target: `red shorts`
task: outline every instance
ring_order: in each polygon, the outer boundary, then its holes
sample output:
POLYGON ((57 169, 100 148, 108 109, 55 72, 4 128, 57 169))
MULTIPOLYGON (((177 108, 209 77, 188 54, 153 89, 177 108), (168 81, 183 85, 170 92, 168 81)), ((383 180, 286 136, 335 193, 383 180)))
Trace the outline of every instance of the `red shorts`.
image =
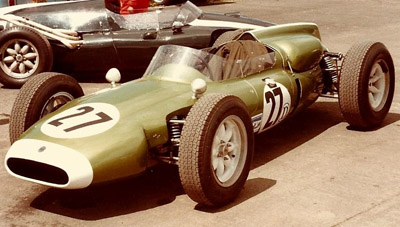
POLYGON ((149 0, 120 0, 120 7, 121 5, 120 12, 122 14, 126 14, 143 12, 147 11, 149 4, 149 0), (128 11, 129 7, 133 7, 133 11, 128 11))

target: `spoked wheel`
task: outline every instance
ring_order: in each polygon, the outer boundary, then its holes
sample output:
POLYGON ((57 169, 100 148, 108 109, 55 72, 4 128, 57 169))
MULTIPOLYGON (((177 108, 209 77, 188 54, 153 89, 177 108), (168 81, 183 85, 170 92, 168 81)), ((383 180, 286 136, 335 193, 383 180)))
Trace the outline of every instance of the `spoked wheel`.
POLYGON ((339 102, 342 113, 348 123, 355 128, 364 129, 369 129, 378 126, 386 116, 390 108, 393 99, 395 80, 394 65, 390 54, 386 47, 381 43, 375 42, 364 42, 353 45, 346 55, 342 65, 342 69, 339 82, 339 102))
POLYGON ((387 101, 389 93, 390 83, 390 74, 388 70, 387 72, 388 67, 386 62, 380 59, 380 60, 376 61, 372 67, 369 77, 368 86, 368 98, 370 105, 373 110, 377 112, 381 110, 384 106, 387 101), (386 71, 385 73, 384 68, 386 71))
POLYGON ((211 206, 220 206, 231 202, 240 192, 247 178, 249 172, 253 151, 253 142, 254 138, 251 121, 248 111, 245 105, 239 98, 230 95, 216 94, 210 94, 201 98, 192 107, 187 117, 182 131, 181 144, 179 150, 179 172, 183 187, 189 197, 200 204, 211 206))
POLYGON ((83 95, 83 90, 75 79, 65 74, 53 73, 41 73, 29 80, 28 80, 20 90, 14 103, 11 113, 9 129, 10 141, 12 143, 19 138, 19 136, 37 121, 46 115, 57 110, 59 108, 68 102, 83 95))
POLYGON ((4 71, 9 71, 10 75, 16 78, 26 78, 32 75, 34 71, 38 68, 39 62, 38 55, 38 51, 32 43, 27 40, 23 39, 17 39, 8 41, 4 44, 1 50, 1 54, 2 58, 1 65, 4 71))
POLYGON ((226 187, 230 186, 238 180, 240 171, 244 166, 247 154, 247 147, 248 145, 246 135, 246 128, 240 118, 234 115, 230 115, 223 120, 218 127, 217 131, 216 131, 212 145, 211 162, 213 170, 213 175, 221 186, 226 187))
POLYGON ((0 82, 6 86, 16 88, 20 87, 31 77, 41 72, 50 71, 52 67, 53 59, 53 55, 49 41, 34 30, 26 27, 11 27, 1 32, 0 37, 0 82))

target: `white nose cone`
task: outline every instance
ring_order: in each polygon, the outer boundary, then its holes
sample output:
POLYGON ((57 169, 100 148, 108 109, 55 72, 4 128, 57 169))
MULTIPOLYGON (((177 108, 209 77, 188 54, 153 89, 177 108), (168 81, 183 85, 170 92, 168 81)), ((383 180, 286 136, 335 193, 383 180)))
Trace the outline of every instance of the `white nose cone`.
POLYGON ((71 189, 85 188, 91 184, 93 179, 93 170, 89 161, 84 155, 73 149, 60 145, 44 141, 32 139, 21 139, 14 143, 6 155, 5 162, 6 170, 12 175, 18 178, 53 187, 71 189))
POLYGON ((115 84, 116 83, 117 83, 121 80, 121 76, 120 71, 116 68, 111 68, 111 70, 110 68, 106 74, 106 80, 112 84, 114 88, 115 84))

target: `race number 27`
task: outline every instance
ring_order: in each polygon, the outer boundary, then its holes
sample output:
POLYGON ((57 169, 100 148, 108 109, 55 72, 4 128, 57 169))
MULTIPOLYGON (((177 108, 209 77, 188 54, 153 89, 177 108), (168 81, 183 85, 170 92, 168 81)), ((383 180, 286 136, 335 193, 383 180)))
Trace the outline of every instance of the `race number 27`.
POLYGON ((270 88, 267 84, 264 91, 264 100, 263 121, 262 119, 263 125, 261 132, 273 126, 285 118, 289 111, 290 105, 290 95, 287 89, 282 84, 276 83, 276 87, 270 88))
POLYGON ((88 103, 76 106, 59 113, 46 121, 41 127, 41 131, 45 134, 51 137, 68 139, 75 138, 81 138, 96 135, 106 131, 110 129, 119 122, 120 116, 119 110, 113 105, 106 103, 88 103))
MULTIPOLYGON (((100 118, 101 119, 96 119, 83 123, 64 129, 65 132, 69 132, 75 130, 85 127, 93 125, 98 124, 112 120, 112 118, 103 112, 97 112, 99 113, 94 114, 100 118)), ((74 114, 73 114, 53 120, 54 121, 49 122, 49 124, 57 127, 62 125, 64 123, 61 121, 68 119, 81 116, 89 113, 93 111, 95 109, 92 107, 88 106, 84 106, 77 109, 78 111, 82 111, 82 112, 74 114)))

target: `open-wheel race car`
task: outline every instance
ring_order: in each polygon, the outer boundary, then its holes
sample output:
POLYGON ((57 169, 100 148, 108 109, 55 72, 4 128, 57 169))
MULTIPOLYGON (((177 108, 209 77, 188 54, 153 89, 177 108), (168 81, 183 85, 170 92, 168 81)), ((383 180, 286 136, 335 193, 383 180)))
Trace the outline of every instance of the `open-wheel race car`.
POLYGON ((111 69, 106 76, 111 83, 110 88, 88 95, 72 99, 82 95, 82 89, 72 77, 58 73, 45 73, 28 81, 21 89, 12 110, 10 124, 11 147, 6 155, 5 164, 7 171, 15 177, 52 187, 73 189, 140 174, 160 161, 178 165, 178 169, 184 190, 196 202, 210 206, 220 206, 231 202, 240 192, 248 176, 253 155, 254 135, 270 129, 313 103, 321 96, 338 98, 342 114, 348 123, 355 128, 366 130, 379 126, 389 111, 394 93, 394 66, 390 53, 381 42, 361 42, 354 45, 342 60, 342 54, 328 51, 322 43, 318 27, 311 23, 295 23, 248 31, 238 31, 232 40, 213 47, 201 50, 175 45, 166 45, 159 48, 142 78, 120 85, 116 84, 120 75, 117 69, 111 69))
POLYGON ((198 49, 209 47, 225 32, 237 29, 252 29, 270 26, 274 24, 259 20, 247 18, 234 13, 225 15, 205 13, 191 2, 187 2, 181 5, 158 7, 151 7, 145 12, 126 15, 120 15, 113 5, 104 0, 84 0, 78 1, 44 3, 7 7, 0 10, 0 83, 9 87, 21 87, 27 79, 41 72, 53 71, 65 73, 78 77, 103 77, 109 68, 115 67, 119 69, 124 76, 129 75, 131 79, 142 75, 158 47, 165 44, 182 45, 198 49))

